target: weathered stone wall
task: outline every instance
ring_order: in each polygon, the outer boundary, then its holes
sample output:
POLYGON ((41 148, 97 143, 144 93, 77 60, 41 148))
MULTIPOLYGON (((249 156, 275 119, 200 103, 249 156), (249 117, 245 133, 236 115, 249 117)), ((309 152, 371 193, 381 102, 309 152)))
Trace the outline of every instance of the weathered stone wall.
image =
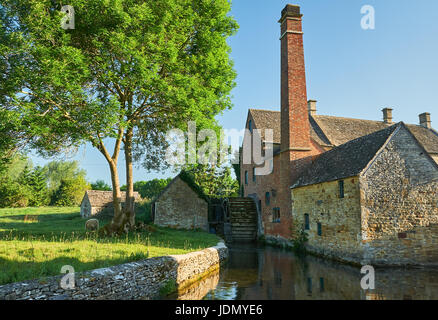
POLYGON ((338 181, 329 182, 292 189, 291 193, 292 197, 292 217, 297 231, 304 229, 305 221, 305 214, 309 214, 310 230, 306 230, 308 237, 307 248, 311 251, 321 255, 352 262, 357 262, 361 260, 362 250, 360 243, 361 232, 360 215, 360 202, 359 181, 359 177, 353 177, 344 180, 344 198, 340 198, 338 181), (318 231, 317 226, 320 222, 322 234, 318 236, 318 231))
POLYGON ((175 181, 169 187, 158 199, 155 204, 155 208, 154 223, 159 226, 181 229, 200 229, 208 231, 208 203, 197 195, 180 177, 177 177, 175 181))
POLYGON ((222 242, 215 247, 209 248, 204 250, 183 255, 159 257, 112 267, 90 271, 75 275, 75 289, 65 290, 60 287, 61 275, 42 280, 36 280, 0 286, 0 300, 30 299, 37 300, 58 300, 62 299, 75 300, 119 300, 150 299, 159 298, 159 290, 169 281, 175 281, 178 286, 182 288, 201 275, 205 275, 210 270, 217 270, 217 266, 228 258, 228 249, 222 242))
POLYGON ((0 300, 119 300, 150 299, 159 298, 160 289, 170 280, 175 281, 179 288, 183 288, 193 280, 206 273, 210 270, 217 270, 218 266, 228 258, 228 248, 221 242, 217 246, 203 250, 182 255, 159 257, 137 262, 127 263, 122 265, 75 274, 75 289, 65 290, 60 287, 61 275, 42 280, 35 280, 9 284, 0 287, 0 300))
POLYGON ((377 157, 372 165, 363 174, 360 181, 361 186, 362 220, 362 235, 365 252, 365 261, 377 264, 438 264, 438 167, 430 158, 426 156, 424 151, 414 140, 406 129, 401 128, 377 157))

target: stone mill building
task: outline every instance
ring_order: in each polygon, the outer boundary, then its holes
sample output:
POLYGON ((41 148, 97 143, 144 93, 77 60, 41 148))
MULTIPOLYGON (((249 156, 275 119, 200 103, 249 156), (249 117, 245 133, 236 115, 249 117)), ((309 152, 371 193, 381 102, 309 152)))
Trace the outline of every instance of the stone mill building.
POLYGON ((308 237, 307 247, 312 252, 336 259, 358 264, 370 263, 378 265, 438 264, 438 132, 432 128, 430 113, 424 112, 419 115, 419 124, 393 123, 392 108, 383 108, 383 121, 376 121, 338 117, 317 114, 317 101, 308 100, 307 96, 303 41, 302 18, 299 6, 287 5, 281 13, 281 102, 280 111, 250 109, 246 119, 244 145, 253 140, 255 130, 261 130, 262 150, 273 146, 273 158, 267 160, 272 168, 270 175, 257 175, 255 160, 248 164, 242 160, 252 157, 244 147, 240 156, 242 189, 245 197, 253 198, 257 205, 259 230, 268 241, 287 242, 296 238, 303 231, 308 237), (274 131, 271 137, 263 133, 266 128, 274 131))

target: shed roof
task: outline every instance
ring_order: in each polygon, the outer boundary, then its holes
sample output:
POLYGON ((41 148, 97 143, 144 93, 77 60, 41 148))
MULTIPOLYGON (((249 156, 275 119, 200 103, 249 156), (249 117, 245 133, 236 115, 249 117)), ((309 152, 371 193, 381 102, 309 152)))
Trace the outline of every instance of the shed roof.
MULTIPOLYGON (((92 207, 102 207, 112 203, 113 199, 113 192, 111 191, 110 191, 89 190, 85 192, 84 198, 84 200, 87 195, 92 207)), ((134 194, 135 201, 137 201, 141 200, 141 196, 138 192, 134 192, 133 196, 134 194)), ((121 196, 122 202, 124 202, 126 197, 126 192, 121 192, 121 196)))

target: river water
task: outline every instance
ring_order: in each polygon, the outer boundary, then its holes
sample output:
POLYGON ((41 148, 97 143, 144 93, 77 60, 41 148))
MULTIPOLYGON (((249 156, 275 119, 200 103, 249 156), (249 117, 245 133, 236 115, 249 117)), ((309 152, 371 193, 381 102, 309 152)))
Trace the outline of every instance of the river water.
POLYGON ((302 258, 297 257, 288 250, 250 245, 238 245, 230 247, 229 261, 221 268, 220 272, 214 273, 192 286, 175 298, 183 300, 324 300, 395 300, 438 299, 438 269, 400 269, 392 268, 375 270, 375 290, 362 290, 360 283, 363 276, 358 268, 310 256, 302 258))

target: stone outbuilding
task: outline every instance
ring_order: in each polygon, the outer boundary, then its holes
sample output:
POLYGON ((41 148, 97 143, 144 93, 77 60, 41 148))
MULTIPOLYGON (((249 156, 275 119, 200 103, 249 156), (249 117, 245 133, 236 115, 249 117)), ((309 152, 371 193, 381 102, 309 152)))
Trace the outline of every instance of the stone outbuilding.
POLYGON ((307 170, 291 188, 292 216, 294 227, 307 233, 309 250, 328 257, 359 264, 388 265, 438 265, 438 166, 407 126, 401 122, 390 127, 348 142, 318 156, 307 170))
POLYGON ((155 225, 172 228, 188 230, 195 229, 201 229, 205 231, 209 231, 208 210, 208 202, 206 197, 198 190, 194 186, 193 182, 187 180, 186 175, 178 174, 157 197, 152 203, 152 215, 155 225))
MULTIPOLYGON (((100 214, 113 214, 113 191, 107 191, 89 190, 86 191, 80 206, 81 208, 81 217, 85 218, 93 216, 100 214)), ((141 196, 138 192, 134 192, 135 202, 139 202, 141 200, 141 196)), ((126 196, 126 192, 121 192, 122 206, 124 204, 126 196)))

